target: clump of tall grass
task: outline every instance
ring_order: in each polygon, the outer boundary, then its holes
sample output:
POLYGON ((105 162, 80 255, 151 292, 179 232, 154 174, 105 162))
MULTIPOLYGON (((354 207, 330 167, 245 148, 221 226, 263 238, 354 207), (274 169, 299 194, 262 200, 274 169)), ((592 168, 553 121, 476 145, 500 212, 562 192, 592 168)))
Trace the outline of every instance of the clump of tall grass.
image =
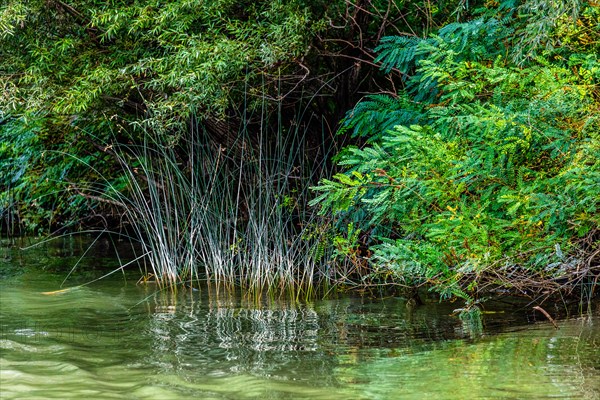
MULTIPOLYGON (((309 296, 324 275, 319 271, 325 248, 323 220, 308 205, 311 183, 317 182, 320 165, 315 165, 315 153, 306 148, 305 133, 296 126, 285 134, 281 127, 271 135, 261 134, 256 148, 241 145, 242 153, 233 154, 230 149, 208 145, 202 142, 200 128, 191 130, 174 146, 164 137, 146 134, 144 143, 137 145, 114 145, 112 149, 123 168, 122 187, 118 191, 113 184, 104 198, 122 207, 124 220, 139 240, 145 257, 147 275, 152 275, 161 286, 172 286, 184 282, 204 279, 219 284, 243 286, 253 294, 287 292, 296 296, 309 296)), ((247 141, 248 133, 242 128, 238 140, 247 141)))

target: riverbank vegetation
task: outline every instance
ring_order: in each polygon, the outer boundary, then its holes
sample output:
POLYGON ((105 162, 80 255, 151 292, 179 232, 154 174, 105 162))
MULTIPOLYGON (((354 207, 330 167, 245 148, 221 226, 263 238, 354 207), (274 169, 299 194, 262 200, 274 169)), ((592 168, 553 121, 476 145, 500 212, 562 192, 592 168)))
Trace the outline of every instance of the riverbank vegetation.
POLYGON ((324 213, 334 212, 340 229, 348 231, 347 257, 355 258, 357 263, 366 263, 379 280, 435 287, 443 297, 467 297, 496 288, 537 295, 576 288, 591 292, 598 281, 600 174, 599 100, 598 25, 600 13, 597 7, 569 8, 565 8, 555 15, 537 15, 535 23, 507 9, 487 10, 470 22, 448 24, 426 39, 403 36, 383 38, 378 58, 384 69, 398 68, 406 74, 405 87, 394 96, 371 96, 356 106, 341 126, 367 142, 363 147, 349 146, 337 157, 342 171, 316 188, 324 193, 313 202, 322 204, 324 213), (543 30, 533 30, 532 24, 542 24, 543 30))
POLYGON ((445 299, 459 297, 471 304, 501 293, 524 295, 540 301, 558 294, 586 300, 594 296, 600 275, 600 62, 600 8, 588 1, 444 2, 433 4, 373 0, 339 1, 164 2, 26 1, 12 0, 0 9, 0 69, 3 94, 0 100, 0 206, 3 234, 34 234, 80 230, 89 226, 119 232, 142 245, 147 274, 165 285, 205 278, 267 291, 286 290, 308 296, 323 282, 342 288, 397 287, 409 294, 426 287, 445 299))

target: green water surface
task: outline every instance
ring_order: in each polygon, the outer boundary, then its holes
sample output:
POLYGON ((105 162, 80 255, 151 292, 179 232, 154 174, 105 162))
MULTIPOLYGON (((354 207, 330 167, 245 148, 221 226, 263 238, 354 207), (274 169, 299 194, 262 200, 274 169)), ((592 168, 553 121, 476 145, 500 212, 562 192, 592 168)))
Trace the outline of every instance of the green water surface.
MULTIPOLYGON (((561 320, 557 329, 525 308, 490 306, 480 329, 466 326, 451 312, 460 305, 431 301, 415 309, 407 309, 404 299, 352 297, 297 303, 277 299, 259 303, 204 287, 199 290, 181 290, 177 294, 162 292, 152 285, 140 285, 118 273, 97 282, 64 292, 54 293, 86 249, 75 241, 24 251, 3 249, 0 255, 0 399, 297 399, 600 399, 600 318, 596 309, 584 317, 561 320)), ((112 254, 99 248, 83 260, 62 288, 75 286, 105 274, 116 262, 112 254)))

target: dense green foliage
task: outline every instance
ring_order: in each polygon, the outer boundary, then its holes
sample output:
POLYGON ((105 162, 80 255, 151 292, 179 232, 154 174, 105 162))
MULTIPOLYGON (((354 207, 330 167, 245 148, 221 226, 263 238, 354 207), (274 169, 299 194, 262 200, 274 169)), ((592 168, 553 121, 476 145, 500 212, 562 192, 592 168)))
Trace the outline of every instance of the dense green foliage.
POLYGON ((145 124, 169 127, 181 122, 180 117, 188 114, 190 106, 198 107, 202 113, 213 109, 222 112, 229 103, 231 92, 240 89, 238 80, 246 74, 251 81, 267 68, 277 65, 284 69, 294 59, 301 58, 306 51, 315 23, 308 7, 297 1, 260 1, 244 3, 233 1, 211 1, 200 7, 193 1, 178 1, 168 2, 148 1, 141 4, 126 1, 110 3, 88 0, 69 4, 59 1, 12 2, 6 5, 1 19, 3 68, 7 74, 23 74, 17 82, 9 80, 6 85, 9 91, 2 106, 57 114, 80 115, 86 111, 105 112, 109 116, 124 105, 140 112, 147 112, 152 116, 145 119, 145 124))
POLYGON ((368 263, 376 280, 395 281, 411 286, 427 284, 445 296, 457 295, 466 299, 501 285, 521 293, 554 290, 563 285, 571 290, 574 283, 596 285, 598 273, 600 238, 600 9, 586 2, 570 13, 547 14, 530 1, 519 8, 484 9, 481 16, 467 22, 448 24, 426 39, 404 36, 384 38, 378 50, 383 69, 400 68, 406 75, 406 87, 396 97, 370 96, 347 115, 343 129, 366 139, 366 146, 347 148, 337 157, 342 171, 316 188, 323 193, 313 202, 322 204, 324 213, 332 211, 342 232, 338 239, 344 254, 357 262, 368 263))
POLYGON ((119 163, 105 150, 111 142, 141 141, 143 136, 151 134, 172 136, 172 141, 185 134, 191 119, 211 115, 218 119, 232 106, 242 108, 247 104, 262 104, 257 90, 276 81, 270 74, 290 75, 296 60, 302 59, 311 39, 322 24, 307 3, 298 1, 256 2, 214 1, 201 4, 193 1, 149 2, 106 2, 83 0, 74 2, 52 1, 11 1, 0 8, 0 81, 4 90, 0 100, 0 210, 11 209, 21 228, 29 232, 46 231, 62 221, 77 222, 76 216, 106 215, 112 212, 104 204, 84 198, 68 181, 77 183, 98 181, 100 177, 80 162, 92 165, 109 180, 118 179, 119 163))
MULTIPOLYGON (((302 114, 302 126, 311 126, 312 137, 306 138, 314 146, 321 142, 324 128, 334 130, 343 113, 357 101, 362 92, 375 90, 378 80, 386 79, 373 66, 373 48, 383 35, 412 30, 420 34, 446 18, 458 2, 448 1, 434 9, 423 9, 418 3, 398 3, 386 0, 331 1, 309 0, 264 1, 194 0, 145 1, 49 0, 10 0, 0 4, 0 87, 0 208, 2 216, 10 215, 25 232, 46 231, 91 215, 99 216, 96 220, 119 211, 83 196, 66 180, 77 183, 98 181, 100 177, 88 168, 77 172, 73 167, 77 158, 86 161, 111 181, 120 179, 121 169, 116 157, 108 151, 110 143, 142 143, 146 135, 166 136, 169 144, 192 138, 214 147, 243 147, 237 133, 245 129, 255 147, 257 133, 277 137, 279 131, 295 132, 294 121, 302 114), (275 126, 268 133, 264 126, 275 126)), ((188 156, 179 153, 180 161, 188 156)))
POLYGON ((170 1, 9 0, 0 7, 0 230, 17 226, 29 233, 81 228, 83 222, 115 228, 128 222, 137 239, 144 240, 154 272, 170 281, 197 275, 196 265, 231 270, 230 280, 239 282, 259 271, 261 283, 283 282, 266 273, 267 260, 288 254, 287 279, 312 283, 312 274, 416 287, 427 284, 446 297, 457 296, 474 300, 479 294, 500 286, 519 292, 548 293, 564 288, 587 288, 598 282, 600 174, 600 66, 600 10, 590 1, 534 0, 491 2, 444 1, 432 3, 386 0, 170 1), (327 154, 350 143, 337 157, 339 173, 318 185, 313 203, 334 228, 307 210, 308 188, 327 170, 327 154), (331 263, 316 263, 329 243, 338 258, 331 263), (302 270, 290 260, 300 260, 310 242, 310 268, 302 270))

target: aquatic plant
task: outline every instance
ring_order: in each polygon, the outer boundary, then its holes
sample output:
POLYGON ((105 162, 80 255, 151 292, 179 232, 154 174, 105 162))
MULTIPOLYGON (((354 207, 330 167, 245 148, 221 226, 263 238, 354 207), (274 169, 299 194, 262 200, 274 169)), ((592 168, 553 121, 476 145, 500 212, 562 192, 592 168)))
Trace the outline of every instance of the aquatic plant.
MULTIPOLYGON (((194 126, 185 136, 175 139, 171 136, 147 133, 140 144, 114 143, 104 148, 118 159, 123 171, 121 179, 78 185, 76 189, 81 195, 99 202, 107 202, 121 209, 123 231, 140 244, 144 258, 143 275, 163 286, 173 287, 181 283, 204 279, 227 286, 242 285, 253 295, 260 295, 263 291, 276 295, 287 292, 290 296, 310 296, 316 283, 327 275, 319 272, 325 251, 324 236, 327 232, 325 219, 317 215, 316 210, 308 208, 310 182, 316 183, 323 168, 318 161, 326 158, 314 157, 316 149, 308 150, 299 124, 288 129, 279 125, 276 132, 260 134, 258 147, 235 146, 235 150, 205 144, 201 125, 194 126)), ((242 142, 251 138, 245 129, 237 135, 242 142)))

